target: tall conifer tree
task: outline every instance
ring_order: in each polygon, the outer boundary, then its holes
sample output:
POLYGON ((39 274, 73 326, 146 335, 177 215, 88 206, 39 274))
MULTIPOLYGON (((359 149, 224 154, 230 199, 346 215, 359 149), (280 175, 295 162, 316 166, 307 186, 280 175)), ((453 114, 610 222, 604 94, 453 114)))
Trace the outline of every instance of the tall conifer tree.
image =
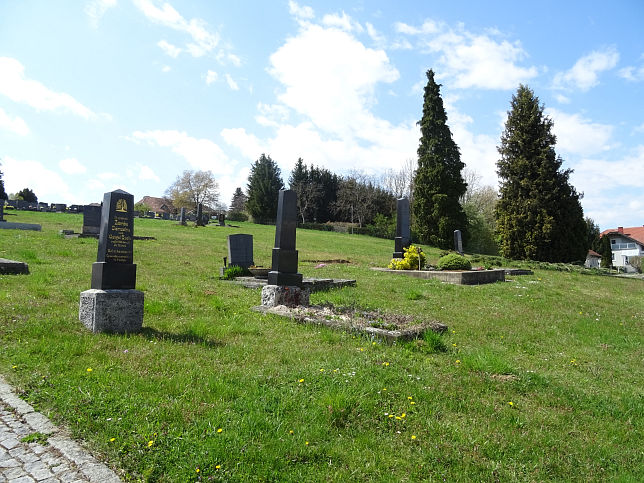
POLYGON ((269 155, 262 154, 258 160, 252 165, 247 187, 248 197, 246 204, 246 208, 249 214, 253 217, 254 221, 262 223, 275 221, 277 214, 279 191, 285 187, 281 175, 281 170, 269 155))
POLYGON ((497 170, 500 180, 500 199, 497 205, 496 214, 502 256, 517 259, 529 259, 554 262, 584 261, 588 248, 587 231, 580 200, 581 196, 569 182, 570 169, 561 170, 563 161, 555 152, 556 136, 552 133, 553 121, 544 114, 544 106, 539 104, 539 100, 527 86, 521 85, 512 99, 511 106, 498 149, 501 158, 497 163, 497 170))
POLYGON ((458 200, 465 194, 467 185, 462 175, 462 171, 465 165, 461 161, 458 147, 453 140, 447 121, 447 117, 440 94, 440 85, 434 81, 434 72, 430 70, 426 73, 428 80, 424 93, 423 117, 419 122, 421 135, 418 151, 418 167, 414 181, 413 211, 415 231, 423 242, 443 248, 451 248, 453 244, 453 232, 457 229, 461 230, 465 239, 467 238, 467 217, 458 200))

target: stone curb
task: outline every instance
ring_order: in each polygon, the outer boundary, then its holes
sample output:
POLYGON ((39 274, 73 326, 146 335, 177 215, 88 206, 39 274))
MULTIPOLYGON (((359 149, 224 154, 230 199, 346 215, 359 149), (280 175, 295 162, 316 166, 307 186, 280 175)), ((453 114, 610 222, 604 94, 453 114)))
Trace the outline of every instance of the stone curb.
POLYGON ((48 436, 47 442, 67 459, 74 464, 87 480, 94 483, 121 483, 120 478, 109 468, 97 460, 78 444, 63 434, 61 430, 40 413, 35 411, 33 407, 18 397, 10 386, 0 374, 0 401, 14 409, 26 422, 33 432, 38 432, 48 436))

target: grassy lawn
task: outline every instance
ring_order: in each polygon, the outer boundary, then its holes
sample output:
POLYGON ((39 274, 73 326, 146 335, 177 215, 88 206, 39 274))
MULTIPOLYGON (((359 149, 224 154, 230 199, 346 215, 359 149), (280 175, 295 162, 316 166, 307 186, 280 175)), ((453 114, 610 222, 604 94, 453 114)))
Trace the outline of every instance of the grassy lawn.
MULTIPOLYGON (((90 288, 91 264, 96 259, 97 243, 95 239, 64 239, 57 234, 61 228, 81 230, 82 215, 20 212, 7 221, 43 224, 43 232, 0 230, 0 256, 29 263, 30 276, 0 276, 0 373, 20 390, 22 397, 73 434, 127 480, 169 481, 268 480, 291 481, 484 481, 603 480, 640 481, 644 472, 643 331, 644 281, 541 270, 501 283, 478 286, 455 286, 375 272, 369 268, 389 263, 394 241, 338 233, 298 230, 299 260, 348 259, 351 264, 330 264, 317 270, 315 261, 299 264, 304 276, 355 278, 358 286, 311 295, 312 304, 325 302, 410 314, 448 324, 448 333, 436 339, 389 346, 352 335, 250 311, 260 303, 260 292, 218 280, 228 233, 252 233, 256 263, 269 266, 275 227, 239 223, 240 228, 183 227, 169 221, 135 219, 135 234, 156 237, 156 241, 134 241, 138 289, 145 292, 144 331, 128 336, 90 334, 78 320, 79 293, 90 288)), ((425 247, 433 263, 439 251, 425 247)))

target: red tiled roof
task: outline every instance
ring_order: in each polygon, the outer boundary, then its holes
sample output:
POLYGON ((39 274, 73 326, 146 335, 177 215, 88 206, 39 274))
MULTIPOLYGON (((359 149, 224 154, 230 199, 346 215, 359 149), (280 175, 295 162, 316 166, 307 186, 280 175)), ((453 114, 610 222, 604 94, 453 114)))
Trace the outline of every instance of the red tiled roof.
POLYGON ((150 207, 150 210, 156 212, 163 212, 172 213, 175 209, 171 201, 167 199, 163 198, 153 197, 149 196, 145 196, 137 203, 143 203, 150 207))
POLYGON ((636 227, 624 227, 622 232, 617 229, 611 229, 605 230, 599 235, 602 236, 609 234, 618 234, 632 239, 642 245, 644 245, 644 226, 640 226, 636 227))

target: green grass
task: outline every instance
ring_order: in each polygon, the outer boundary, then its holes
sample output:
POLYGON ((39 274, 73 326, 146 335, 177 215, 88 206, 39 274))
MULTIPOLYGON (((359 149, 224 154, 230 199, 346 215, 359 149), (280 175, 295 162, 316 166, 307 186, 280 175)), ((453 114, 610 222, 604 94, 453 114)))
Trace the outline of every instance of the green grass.
MULTIPOLYGON (((229 233, 252 233, 256 265, 269 266, 275 227, 238 223, 240 228, 193 228, 159 220, 135 220, 135 234, 156 237, 156 241, 134 241, 138 289, 145 291, 144 331, 126 336, 87 333, 78 320, 79 293, 88 289, 97 243, 92 239, 64 239, 57 234, 63 228, 81 229, 82 215, 18 212, 10 221, 43 224, 43 232, 0 230, 0 257, 29 262, 30 276, 0 276, 0 373, 20 391, 21 396, 81 440, 127 480, 169 481, 268 480, 291 481, 577 481, 600 480, 638 481, 644 473, 642 345, 644 309, 643 281, 543 270, 502 283, 478 286, 455 286, 375 272, 370 267, 388 265, 394 241, 338 233, 298 230, 297 242, 300 260, 349 259, 351 264, 300 263, 300 269, 306 276, 355 278, 358 286, 312 294, 312 301, 384 310, 437 320, 450 326, 445 336, 427 335, 423 340, 392 346, 322 327, 301 325, 273 315, 260 315, 249 308, 260 303, 260 292, 218 280, 229 233)), ((440 251, 425 246, 432 264, 440 251)))

